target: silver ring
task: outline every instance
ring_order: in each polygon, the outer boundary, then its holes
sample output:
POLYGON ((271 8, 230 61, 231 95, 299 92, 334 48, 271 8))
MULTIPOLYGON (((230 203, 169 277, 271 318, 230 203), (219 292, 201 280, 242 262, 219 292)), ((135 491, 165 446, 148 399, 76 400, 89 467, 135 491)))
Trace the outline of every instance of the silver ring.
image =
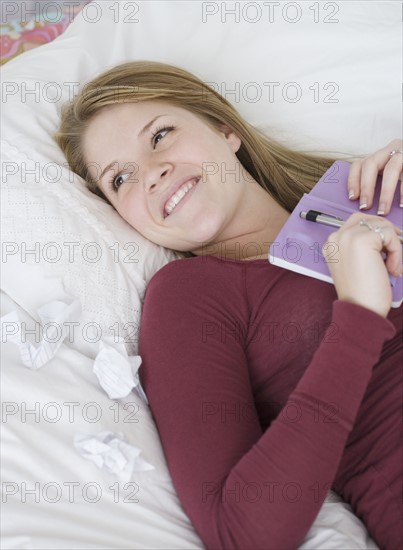
POLYGON ((359 224, 361 226, 366 226, 369 230, 373 231, 374 230, 373 226, 367 221, 368 220, 362 219, 359 224))
POLYGON ((382 227, 378 226, 375 226, 374 231, 376 233, 381 237, 382 245, 383 247, 385 244, 385 236, 382 230, 382 227))
POLYGON ((403 154, 403 150, 397 149, 399 150, 392 150, 389 154, 390 157, 392 157, 397 153, 403 154))

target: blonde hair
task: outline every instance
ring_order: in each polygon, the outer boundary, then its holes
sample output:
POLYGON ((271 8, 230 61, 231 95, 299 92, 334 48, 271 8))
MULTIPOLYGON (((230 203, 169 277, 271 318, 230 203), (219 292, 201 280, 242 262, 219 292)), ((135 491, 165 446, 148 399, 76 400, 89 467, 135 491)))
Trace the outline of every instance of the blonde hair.
POLYGON ((157 62, 147 61, 136 61, 119 65, 101 74, 84 87, 71 103, 63 107, 60 127, 53 137, 64 153, 71 169, 85 180, 88 189, 107 200, 91 176, 83 152, 83 137, 90 122, 106 107, 119 103, 136 102, 153 100, 164 101, 188 110, 218 128, 224 125, 230 128, 241 140, 241 146, 236 154, 239 161, 247 171, 282 207, 291 212, 295 207, 302 195, 310 189, 337 158, 313 153, 292 150, 270 138, 244 120, 234 107, 222 96, 189 72, 177 67, 157 62))

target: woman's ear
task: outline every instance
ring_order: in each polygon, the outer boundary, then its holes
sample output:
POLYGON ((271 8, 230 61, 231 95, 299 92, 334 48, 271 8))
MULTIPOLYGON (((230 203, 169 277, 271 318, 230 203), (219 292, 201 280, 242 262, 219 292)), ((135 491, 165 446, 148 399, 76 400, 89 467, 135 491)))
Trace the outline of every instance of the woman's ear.
POLYGON ((241 145, 241 140, 233 131, 233 130, 224 124, 220 124, 219 129, 220 133, 222 133, 233 151, 235 153, 238 151, 241 145))

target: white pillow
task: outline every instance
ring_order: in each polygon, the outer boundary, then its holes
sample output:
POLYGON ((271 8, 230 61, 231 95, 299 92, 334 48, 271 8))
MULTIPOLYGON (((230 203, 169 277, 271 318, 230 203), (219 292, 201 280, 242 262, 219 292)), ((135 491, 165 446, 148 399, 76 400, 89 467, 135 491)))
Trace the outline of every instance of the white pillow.
POLYGON ((369 153, 401 134, 400 120, 401 12, 399 3, 393 1, 351 2, 215 2, 135 1, 94 1, 87 5, 66 31, 53 42, 17 57, 3 68, 3 100, 5 127, 9 140, 17 139, 22 150, 31 145, 48 160, 64 162, 49 135, 57 126, 60 105, 88 80, 116 64, 138 59, 149 59, 175 64, 191 71, 223 93, 250 122, 298 146, 323 151, 339 151, 351 154, 369 153), (44 137, 38 145, 38 128, 44 137), (9 112, 17 104, 19 111, 9 112))
MULTIPOLYGON (((82 314, 76 313, 68 340, 70 345, 94 358, 99 348, 99 342, 108 337, 116 341, 123 337, 129 355, 135 355, 137 350, 141 305, 147 282, 155 272, 173 257, 172 253, 147 241, 132 228, 105 202, 85 189, 81 182, 64 168, 51 162, 46 163, 30 150, 30 158, 6 141, 3 145, 3 173, 15 171, 11 176, 6 176, 2 204, 3 211, 2 230, 3 238, 2 249, 3 275, 1 288, 39 323, 38 309, 46 303, 56 300, 69 303, 76 299, 80 301, 82 314)), ((38 139, 42 141, 42 134, 38 132, 38 139)))

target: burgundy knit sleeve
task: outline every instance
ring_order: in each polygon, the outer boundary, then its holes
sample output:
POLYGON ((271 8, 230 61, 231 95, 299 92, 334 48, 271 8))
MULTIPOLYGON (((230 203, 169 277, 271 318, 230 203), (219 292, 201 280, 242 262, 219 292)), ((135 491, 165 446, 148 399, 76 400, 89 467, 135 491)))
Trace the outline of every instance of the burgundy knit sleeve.
POLYGON ((255 408, 242 338, 223 339, 223 332, 211 329, 247 313, 242 297, 242 278, 229 281, 217 279, 217 274, 186 259, 165 266, 153 279, 147 289, 140 332, 141 378, 157 425, 172 478, 183 507, 208 549, 263 549, 296 548, 303 540, 319 511, 334 478, 349 434, 371 375, 371 369, 379 359, 383 343, 394 335, 395 329, 389 321, 360 306, 340 301, 334 303, 331 327, 338 326, 338 341, 323 339, 312 360, 289 399, 299 410, 299 421, 280 414, 263 434, 255 408), (208 340, 204 337, 210 329, 208 340))

